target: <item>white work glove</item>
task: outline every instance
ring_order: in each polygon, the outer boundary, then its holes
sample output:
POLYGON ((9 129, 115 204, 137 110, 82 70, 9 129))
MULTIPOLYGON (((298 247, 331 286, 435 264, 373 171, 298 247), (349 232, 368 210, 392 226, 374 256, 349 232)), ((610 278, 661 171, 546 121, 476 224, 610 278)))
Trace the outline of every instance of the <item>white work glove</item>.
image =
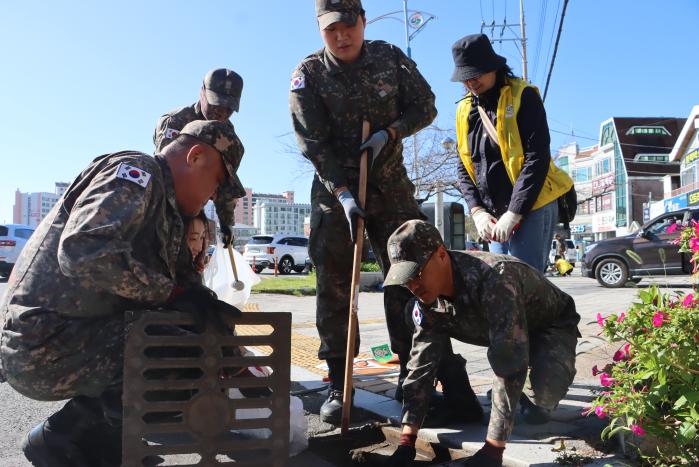
POLYGON ((511 238, 514 231, 519 225, 522 219, 522 215, 508 211, 504 214, 503 214, 494 226, 492 235, 494 240, 499 243, 506 242, 511 238))
POLYGON ((491 241, 492 231, 497 221, 495 217, 494 217, 483 208, 478 208, 477 210, 472 212, 471 216, 478 232, 479 237, 484 240, 491 241))

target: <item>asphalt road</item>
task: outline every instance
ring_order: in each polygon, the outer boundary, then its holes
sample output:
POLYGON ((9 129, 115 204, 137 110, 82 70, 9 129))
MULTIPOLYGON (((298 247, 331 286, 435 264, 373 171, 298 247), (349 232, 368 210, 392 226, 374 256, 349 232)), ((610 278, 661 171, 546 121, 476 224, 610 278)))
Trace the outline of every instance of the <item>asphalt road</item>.
MULTIPOLYGON (((37 402, 26 398, 13 391, 7 384, 0 384, 0 467, 31 467, 21 454, 18 447, 23 437, 31 428, 60 407, 62 403, 37 402)), ((584 337, 595 335, 599 332, 595 319, 597 311, 603 314, 623 311, 637 295, 636 288, 606 289, 598 285, 596 281, 578 276, 551 278, 552 282, 575 298, 578 311, 581 315, 581 331, 584 337)), ((260 303, 260 311, 292 311, 295 332, 315 334, 314 297, 276 296, 275 295, 253 295, 252 301, 260 303)), ((375 342, 387 342, 387 334, 382 319, 383 298, 381 293, 360 294, 360 323, 366 319, 366 325, 360 325, 362 336, 362 349, 375 342)), ((469 361, 469 373, 474 373, 474 377, 486 377, 490 370, 482 355, 485 349, 460 343, 454 349, 464 354, 469 361), (483 360, 483 369, 477 366, 479 360, 483 360)), ((661 277, 644 280, 638 287, 647 286, 653 282, 666 287, 671 291, 683 289, 688 290, 690 286, 689 276, 665 278, 661 277)), ((585 379, 595 359, 604 358, 605 348, 594 348, 587 363, 579 357, 577 382, 579 378, 585 379)), ((0 278, 0 298, 4 297, 8 285, 0 278)), ((599 345, 597 340, 590 339, 590 346, 599 345)), ((579 343, 579 348, 585 345, 579 343)))

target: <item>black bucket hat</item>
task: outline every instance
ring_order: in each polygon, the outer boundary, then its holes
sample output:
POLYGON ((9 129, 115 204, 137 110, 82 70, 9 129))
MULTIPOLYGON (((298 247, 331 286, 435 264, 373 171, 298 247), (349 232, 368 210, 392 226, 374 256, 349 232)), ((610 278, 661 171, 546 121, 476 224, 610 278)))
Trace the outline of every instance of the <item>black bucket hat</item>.
POLYGON ((452 48, 452 53, 455 66, 451 81, 459 82, 463 82, 488 72, 495 71, 503 67, 506 63, 506 59, 495 53, 488 37, 484 34, 472 34, 464 37, 455 42, 452 48))

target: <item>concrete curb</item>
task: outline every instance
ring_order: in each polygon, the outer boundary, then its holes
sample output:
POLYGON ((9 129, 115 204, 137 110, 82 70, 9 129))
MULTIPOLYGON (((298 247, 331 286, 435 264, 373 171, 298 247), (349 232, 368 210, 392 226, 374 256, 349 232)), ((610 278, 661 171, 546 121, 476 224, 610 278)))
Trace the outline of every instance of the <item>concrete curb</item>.
MULTIPOLYGON (((574 440, 583 423, 594 423, 595 419, 585 419, 579 414, 592 396, 588 388, 582 385, 574 385, 566 398, 561 403, 558 410, 552 416, 553 420, 546 424, 537 426, 518 424, 515 429, 505 452, 503 467, 550 467, 561 466, 556 461, 560 453, 552 451, 558 440, 574 440)), ((483 446, 487 430, 486 424, 455 425, 445 428, 431 428, 421 429, 418 436, 423 442, 430 444, 439 444, 440 448, 450 450, 453 459, 472 455, 483 446)), ((379 420, 386 420, 396 427, 387 429, 397 431, 400 424, 402 405, 391 398, 357 388, 355 395, 355 406, 372 414, 379 420)), ((319 387, 323 384, 318 375, 301 368, 292 366, 292 379, 309 389, 319 387)), ((622 458, 610 455, 595 459, 592 463, 583 464, 587 466, 620 465, 622 458)), ((489 412, 490 403, 484 393, 479 395, 479 399, 485 411, 489 412)), ((449 466, 451 462, 440 465, 449 466)))

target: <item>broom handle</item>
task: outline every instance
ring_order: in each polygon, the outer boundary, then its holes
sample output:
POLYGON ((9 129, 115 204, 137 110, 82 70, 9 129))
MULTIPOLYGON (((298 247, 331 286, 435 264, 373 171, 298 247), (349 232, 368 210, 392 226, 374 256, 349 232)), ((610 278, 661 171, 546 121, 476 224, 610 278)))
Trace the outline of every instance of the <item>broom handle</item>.
POLYGON ((237 270, 231 245, 229 244, 227 248, 232 268, 234 276, 235 281, 239 283, 238 277, 237 270))
MULTIPOLYGON (((349 313, 344 383, 341 434, 347 434, 349 427, 353 384, 352 377, 355 348, 355 341, 358 330, 358 302, 361 260, 363 251, 364 229, 365 223, 363 217, 358 217, 357 221, 355 239, 349 313)), ((359 179, 359 205, 360 209, 365 209, 367 178, 367 162, 368 154, 366 150, 360 156, 359 179)), ((370 131, 370 125, 368 121, 364 121, 362 127, 362 143, 368 139, 370 131)))

